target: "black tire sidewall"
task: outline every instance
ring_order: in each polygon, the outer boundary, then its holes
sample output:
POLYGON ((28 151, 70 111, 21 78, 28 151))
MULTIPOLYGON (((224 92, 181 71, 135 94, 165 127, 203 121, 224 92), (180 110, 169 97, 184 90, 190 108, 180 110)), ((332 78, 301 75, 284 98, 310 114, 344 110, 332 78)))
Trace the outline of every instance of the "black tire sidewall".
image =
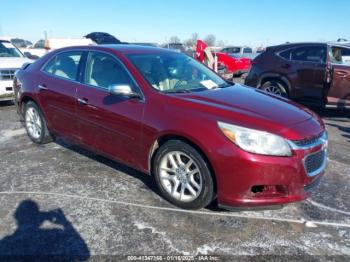
POLYGON ((179 140, 172 140, 167 142, 158 149, 153 160, 153 168, 152 172, 154 176, 159 189, 164 197, 166 199, 171 203, 181 208, 186 209, 197 209, 202 208, 208 205, 213 201, 214 195, 214 187, 213 178, 209 167, 206 161, 198 151, 191 146, 179 140), (173 198, 163 187, 160 180, 159 173, 159 165, 156 163, 159 163, 163 156, 172 151, 179 151, 184 153, 191 157, 199 168, 203 184, 202 189, 198 197, 194 200, 190 202, 182 202, 178 200, 173 198))
MULTIPOLYGON (((285 98, 289 98, 288 93, 285 86, 284 85, 284 84, 277 80, 270 80, 272 81, 267 81, 262 85, 261 89, 265 91, 265 88, 268 86, 273 86, 279 88, 281 92, 281 96, 285 98)), ((276 95, 278 94, 273 94, 276 95)))
POLYGON ((38 144, 42 144, 47 134, 46 133, 47 128, 44 127, 46 127, 46 123, 44 119, 41 111, 37 105, 33 102, 30 101, 25 104, 24 117, 24 125, 28 135, 30 139, 34 142, 38 144), (38 113, 41 123, 41 134, 39 138, 34 138, 30 133, 28 130, 27 126, 26 115, 28 113, 26 113, 29 108, 34 108, 38 113))

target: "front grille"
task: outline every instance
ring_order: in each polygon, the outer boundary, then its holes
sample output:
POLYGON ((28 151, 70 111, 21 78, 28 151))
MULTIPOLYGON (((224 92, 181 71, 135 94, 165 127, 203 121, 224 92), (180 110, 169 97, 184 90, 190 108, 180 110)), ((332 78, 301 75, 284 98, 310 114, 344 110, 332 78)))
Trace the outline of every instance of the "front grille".
POLYGON ((301 140, 294 140, 293 143, 298 146, 301 147, 303 147, 311 145, 317 142, 318 142, 318 141, 324 134, 323 132, 318 135, 313 137, 301 140))
POLYGON ((326 160, 327 155, 325 150, 322 150, 318 152, 313 154, 308 155, 305 159, 304 163, 306 172, 307 172, 308 176, 314 176, 320 173, 325 168, 326 160))
POLYGON ((1 69, 0 72, 0 80, 13 80, 14 78, 15 73, 16 69, 1 69))

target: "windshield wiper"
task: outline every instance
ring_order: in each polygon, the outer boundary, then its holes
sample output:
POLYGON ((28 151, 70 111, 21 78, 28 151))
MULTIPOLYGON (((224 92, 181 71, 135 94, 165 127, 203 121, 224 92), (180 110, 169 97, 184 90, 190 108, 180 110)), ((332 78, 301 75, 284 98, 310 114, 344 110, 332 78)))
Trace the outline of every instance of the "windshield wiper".
POLYGON ((162 91, 165 93, 191 93, 191 91, 187 89, 182 89, 180 90, 172 90, 162 91))
POLYGON ((229 87, 235 84, 233 83, 228 82, 224 83, 220 85, 219 84, 217 88, 224 88, 229 87))

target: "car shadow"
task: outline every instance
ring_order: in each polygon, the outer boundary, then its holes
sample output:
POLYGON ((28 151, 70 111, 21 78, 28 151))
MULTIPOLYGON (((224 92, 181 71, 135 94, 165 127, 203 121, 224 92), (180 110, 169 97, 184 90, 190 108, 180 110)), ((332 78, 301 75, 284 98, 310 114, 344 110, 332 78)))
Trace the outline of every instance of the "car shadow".
POLYGON ((153 178, 153 177, 126 165, 116 161, 95 153, 80 146, 75 144, 72 144, 61 138, 57 138, 55 143, 65 148, 73 151, 77 153, 94 161, 96 161, 111 168, 115 170, 126 174, 137 179, 143 183, 147 188, 151 190, 159 196, 163 198, 153 178))
POLYGON ((0 107, 13 106, 14 105, 14 101, 0 101, 0 107))
MULTIPOLYGON (((61 138, 56 139, 55 143, 67 149, 71 150, 75 152, 94 161, 96 161, 111 168, 135 178, 142 182, 146 188, 151 190, 161 198, 164 199, 164 198, 159 190, 153 177, 126 165, 123 164, 116 161, 97 154, 91 151, 74 144, 68 142, 61 138)), ((205 209, 212 211, 226 211, 218 206, 217 200, 215 200, 209 205, 205 209)), ((167 202, 168 204, 175 208, 171 203, 167 202)))
POLYGON ((328 120, 326 124, 326 125, 338 128, 338 130, 342 132, 341 134, 349 143, 350 141, 350 127, 349 125, 345 125, 346 123, 350 123, 350 110, 344 109, 337 109, 339 110, 333 109, 314 109, 314 111, 320 115, 323 119, 328 120))
POLYGON ((40 211, 39 205, 34 201, 30 199, 26 199, 19 204, 14 214, 17 225, 15 232, 11 235, 9 235, 0 240, 0 260, 5 261, 84 261, 88 260, 90 256, 90 252, 88 247, 84 240, 65 216, 61 209, 57 209, 46 212, 40 211))

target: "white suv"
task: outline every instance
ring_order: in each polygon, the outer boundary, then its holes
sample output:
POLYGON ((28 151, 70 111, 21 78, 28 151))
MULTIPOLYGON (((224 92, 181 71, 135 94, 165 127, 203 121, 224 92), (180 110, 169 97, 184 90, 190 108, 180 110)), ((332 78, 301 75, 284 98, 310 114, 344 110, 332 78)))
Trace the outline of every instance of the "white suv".
POLYGON ((13 78, 16 70, 20 69, 24 65, 22 64, 33 62, 24 56, 9 40, 0 38, 0 101, 9 101, 14 99, 13 82, 13 78))

